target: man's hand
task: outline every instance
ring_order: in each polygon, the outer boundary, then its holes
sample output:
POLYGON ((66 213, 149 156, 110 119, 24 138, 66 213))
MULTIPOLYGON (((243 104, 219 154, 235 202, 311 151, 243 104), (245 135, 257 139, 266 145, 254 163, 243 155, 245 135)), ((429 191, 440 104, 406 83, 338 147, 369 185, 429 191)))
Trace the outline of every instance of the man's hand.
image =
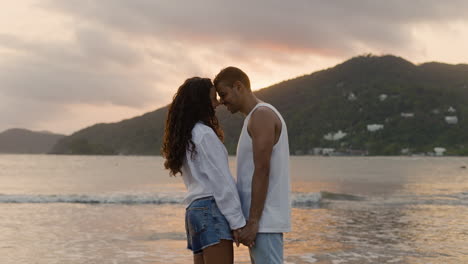
POLYGON ((254 222, 248 221, 246 225, 241 231, 239 237, 240 242, 246 246, 251 247, 255 245, 255 241, 256 237, 259 227, 258 222, 254 222))
POLYGON ((237 247, 239 247, 240 243, 240 232, 241 232, 243 228, 238 228, 240 229, 232 230, 232 234, 237 247))

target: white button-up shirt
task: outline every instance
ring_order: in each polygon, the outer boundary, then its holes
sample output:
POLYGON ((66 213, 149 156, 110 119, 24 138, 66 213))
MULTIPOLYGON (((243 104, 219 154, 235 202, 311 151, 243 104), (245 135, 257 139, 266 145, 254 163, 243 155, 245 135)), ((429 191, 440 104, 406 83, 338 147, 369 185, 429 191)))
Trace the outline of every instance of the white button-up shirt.
POLYGON ((191 152, 186 151, 186 158, 181 169, 183 174, 182 176, 188 192, 184 201, 189 204, 196 199, 209 196, 213 196, 218 207, 229 223, 231 229, 234 230, 243 227, 246 223, 242 211, 239 197, 235 181, 229 169, 228 158, 228 154, 225 147, 212 129, 199 121, 192 130, 192 140, 195 145, 197 154, 192 159, 191 152))

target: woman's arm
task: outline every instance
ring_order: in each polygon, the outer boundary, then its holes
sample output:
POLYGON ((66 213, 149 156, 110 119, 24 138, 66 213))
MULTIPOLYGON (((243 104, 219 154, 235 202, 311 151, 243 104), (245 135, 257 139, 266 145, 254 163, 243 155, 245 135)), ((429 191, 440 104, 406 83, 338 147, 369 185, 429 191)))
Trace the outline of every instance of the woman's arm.
POLYGON ((229 223, 231 229, 235 230, 245 226, 246 222, 242 212, 240 200, 235 182, 229 169, 228 156, 226 149, 214 132, 212 133, 206 133, 201 140, 199 149, 197 149, 199 156, 202 171, 205 173, 210 185, 213 189, 213 195, 218 207, 229 223))

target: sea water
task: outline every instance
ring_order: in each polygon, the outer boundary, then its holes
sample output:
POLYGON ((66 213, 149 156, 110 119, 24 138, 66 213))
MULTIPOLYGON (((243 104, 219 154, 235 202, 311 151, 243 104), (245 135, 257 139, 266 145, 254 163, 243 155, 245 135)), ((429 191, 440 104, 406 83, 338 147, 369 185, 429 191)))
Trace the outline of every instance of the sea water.
MULTIPOLYGON (((192 263, 192 253, 186 249, 184 220, 185 206, 182 202, 185 190, 181 177, 169 177, 161 157, 115 156, 0 155, 0 264, 41 263, 192 263)), ((292 232, 285 234, 285 263, 468 263, 468 168, 468 158, 452 157, 318 157, 291 157, 292 196, 292 232)), ((235 248, 235 263, 250 263, 247 247, 235 248)), ((235 157, 230 157, 230 167, 234 169, 235 157)))

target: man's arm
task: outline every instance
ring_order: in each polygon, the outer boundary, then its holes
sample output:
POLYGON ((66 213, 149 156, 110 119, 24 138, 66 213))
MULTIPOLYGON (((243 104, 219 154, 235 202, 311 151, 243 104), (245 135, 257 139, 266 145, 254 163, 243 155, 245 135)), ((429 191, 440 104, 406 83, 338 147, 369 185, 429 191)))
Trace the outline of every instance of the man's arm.
POLYGON ((263 211, 268 189, 269 181, 270 161, 273 148, 275 141, 275 122, 277 118, 275 113, 271 109, 264 107, 258 107, 252 115, 248 125, 248 131, 251 137, 253 146, 254 171, 252 180, 251 199, 251 203, 249 217, 247 224, 242 230, 240 234, 240 241, 247 246, 252 246, 255 240, 259 227, 259 222, 263 211))

